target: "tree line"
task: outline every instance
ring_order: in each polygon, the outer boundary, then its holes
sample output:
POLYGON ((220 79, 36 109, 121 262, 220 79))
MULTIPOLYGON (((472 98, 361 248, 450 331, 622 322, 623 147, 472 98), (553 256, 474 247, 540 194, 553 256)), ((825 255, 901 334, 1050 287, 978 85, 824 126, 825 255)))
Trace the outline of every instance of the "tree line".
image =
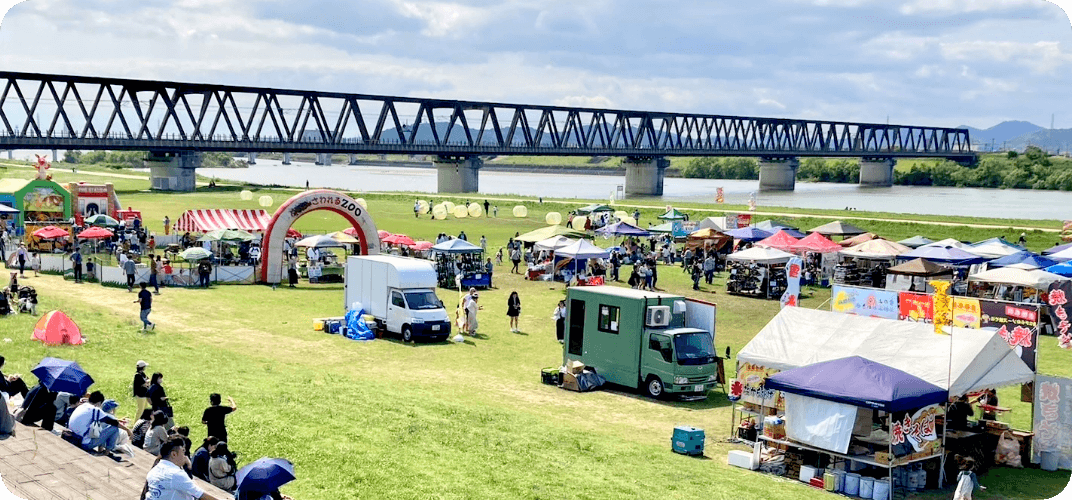
MULTIPOLYGON (((116 169, 131 168, 144 168, 144 161, 148 154, 144 151, 105 151, 96 150, 92 151, 66 151, 62 162, 71 164, 92 165, 116 169)), ((238 168, 246 166, 246 162, 242 160, 235 160, 229 152, 202 152, 201 166, 209 168, 238 168)))
MULTIPOLYGON (((1013 152, 983 155, 978 165, 969 167, 947 160, 935 160, 927 161, 905 160, 913 162, 910 167, 895 170, 894 184, 902 185, 1032 189, 1072 191, 1072 159, 1052 157, 1037 147, 1028 147, 1024 153, 1013 152)), ((758 159, 737 157, 703 157, 691 159, 681 168, 681 176, 689 178, 751 180, 758 179, 759 171, 758 159)), ((797 180, 818 182, 855 183, 859 182, 859 161, 854 159, 805 158, 801 160, 797 175, 797 180)))

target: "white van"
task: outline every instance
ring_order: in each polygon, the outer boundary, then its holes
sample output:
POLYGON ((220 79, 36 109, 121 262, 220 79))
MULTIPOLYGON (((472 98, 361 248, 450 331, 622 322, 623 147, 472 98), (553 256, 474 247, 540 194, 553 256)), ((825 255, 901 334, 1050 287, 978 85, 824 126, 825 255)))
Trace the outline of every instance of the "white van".
POLYGON ((449 337, 451 326, 443 303, 435 294, 437 275, 431 262, 425 260, 393 256, 352 256, 347 259, 346 266, 344 307, 349 308, 357 304, 374 317, 378 328, 401 335, 406 342, 422 339, 441 341, 449 337))

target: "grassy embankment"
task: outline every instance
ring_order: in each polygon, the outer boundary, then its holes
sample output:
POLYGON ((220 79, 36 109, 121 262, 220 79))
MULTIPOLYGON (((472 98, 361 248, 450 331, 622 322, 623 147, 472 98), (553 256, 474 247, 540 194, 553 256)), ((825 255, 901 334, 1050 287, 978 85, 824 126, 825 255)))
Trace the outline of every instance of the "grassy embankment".
MULTIPOLYGON (((654 402, 620 390, 578 394, 539 384, 539 369, 561 362, 561 346, 555 341, 550 313, 563 292, 562 284, 526 282, 499 267, 495 289, 482 293, 481 337, 462 344, 406 345, 394 340, 359 343, 311 331, 311 318, 338 315, 342 307, 341 285, 272 289, 260 286, 221 286, 206 290, 167 289, 155 302, 153 318, 160 325, 156 332, 140 334, 133 296, 120 289, 74 284, 54 276, 25 279, 41 293, 41 310, 67 310, 91 340, 85 346, 49 348, 28 340, 34 319, 26 315, 4 318, 6 373, 26 372, 45 354, 77 360, 94 375, 100 389, 122 402, 119 413, 129 415, 134 404, 127 391, 135 360, 144 359, 163 374, 180 422, 191 424, 195 442, 204 435, 198 419, 211 391, 234 396, 242 409, 228 419, 234 445, 243 463, 264 455, 290 457, 297 465, 299 479, 284 490, 299 499, 382 498, 834 498, 795 482, 727 467, 729 405, 720 391, 701 403, 654 402), (672 428, 685 423, 708 430, 707 460, 677 456, 667 449, 672 428), (509 333, 504 313, 506 296, 517 289, 523 301, 522 334, 509 333)), ((413 218, 411 195, 354 194, 365 198, 379 228, 424 239, 465 229, 471 241, 487 234, 491 250, 501 246, 511 234, 539 227, 546 210, 564 211, 576 204, 532 203, 528 219, 433 220, 413 218)), ((660 288, 719 302, 718 348, 737 352, 778 310, 776 303, 726 295, 724 278, 696 293, 679 268, 661 268, 660 288)), ((124 204, 142 210, 151 229, 158 231, 165 213, 175 220, 184 208, 258 208, 255 202, 241 202, 236 188, 203 189, 189 194, 149 193, 144 179, 113 178, 124 204)), ((990 489, 978 498, 1048 498, 1067 485, 1069 475, 1000 469, 981 478, 990 489)), ((1042 339, 1040 371, 1070 376, 1067 353, 1058 349, 1053 338, 1042 339)), ((303 217, 295 227, 305 232, 337 230, 345 225, 341 217, 320 212, 303 217)), ((928 227, 933 238, 959 231, 973 241, 995 235, 994 229, 928 227)), ((1008 418, 1019 428, 1027 425, 1030 409, 1017 402, 1008 418)), ((810 290, 803 307, 819 307, 830 296, 827 290, 810 290)), ((889 222, 868 228, 914 235, 912 226, 889 222)), ((96 183, 101 177, 55 173, 60 183, 76 178, 96 183)), ((274 196, 277 204, 294 192, 287 190, 257 190, 274 196)), ((1018 400, 1018 387, 1001 392, 1003 404, 1018 400)), ((438 291, 449 306, 457 302, 453 291, 438 291)), ((643 210, 642 220, 651 220, 659 211, 657 206, 643 210)), ((29 170, 11 169, 3 175, 22 175, 29 170)), ((799 222, 827 222, 810 216, 799 222)), ((949 491, 925 496, 943 499, 949 491)))

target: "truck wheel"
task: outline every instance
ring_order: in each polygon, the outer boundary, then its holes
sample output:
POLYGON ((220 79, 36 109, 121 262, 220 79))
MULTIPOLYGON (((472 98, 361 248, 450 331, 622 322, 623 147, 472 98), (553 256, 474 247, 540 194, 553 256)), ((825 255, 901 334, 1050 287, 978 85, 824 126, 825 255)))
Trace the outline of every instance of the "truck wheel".
POLYGON ((407 343, 413 341, 413 337, 411 328, 408 324, 402 328, 402 337, 403 341, 407 343))
POLYGON ((664 394, 664 386, 661 380, 656 376, 650 376, 644 385, 644 392, 650 397, 657 399, 661 398, 664 394))

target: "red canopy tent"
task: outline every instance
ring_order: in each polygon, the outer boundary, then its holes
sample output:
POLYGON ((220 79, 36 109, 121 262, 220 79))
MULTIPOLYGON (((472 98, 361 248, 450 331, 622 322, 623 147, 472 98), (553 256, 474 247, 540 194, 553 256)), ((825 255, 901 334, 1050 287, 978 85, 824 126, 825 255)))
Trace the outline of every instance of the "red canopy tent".
POLYGON ((69 236, 69 232, 61 228, 51 225, 37 230, 32 233, 33 236, 40 239, 52 239, 61 238, 69 236))
POLYGON ((779 230, 774 234, 756 243, 755 246, 773 248, 789 252, 793 245, 800 241, 796 238, 790 235, 783 230, 779 230))
POLYGON ((44 315, 36 324, 31 339, 41 341, 47 345, 58 345, 62 344, 79 345, 84 342, 79 328, 66 314, 61 311, 55 310, 44 315))
POLYGON ((791 246, 791 251, 796 252, 811 252, 826 253, 837 252, 843 249, 839 244, 831 240, 819 233, 812 233, 807 236, 799 240, 791 246))
POLYGON ((77 234, 78 239, 99 239, 110 238, 114 235, 112 231, 102 227, 91 227, 77 234))
POLYGON ((394 234, 387 237, 381 239, 381 242, 394 244, 399 245, 413 246, 416 243, 409 237, 405 235, 399 234, 394 234))

